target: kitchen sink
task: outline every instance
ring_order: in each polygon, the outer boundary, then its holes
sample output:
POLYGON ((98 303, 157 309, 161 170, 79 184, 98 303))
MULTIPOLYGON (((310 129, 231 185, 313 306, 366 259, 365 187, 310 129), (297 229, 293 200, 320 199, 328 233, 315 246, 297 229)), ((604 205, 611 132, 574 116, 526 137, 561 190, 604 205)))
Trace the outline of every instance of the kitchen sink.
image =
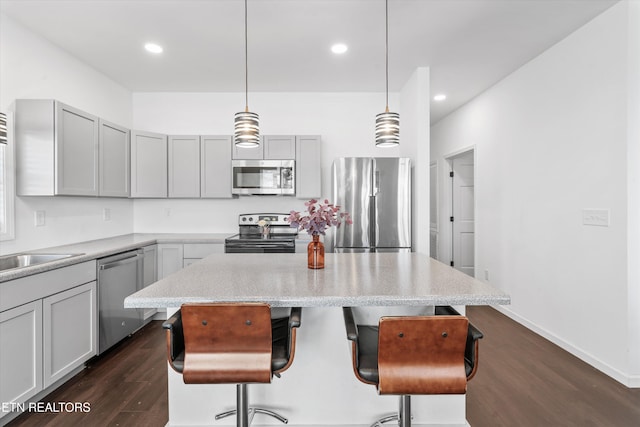
POLYGON ((0 257, 0 272, 13 269, 27 267, 54 261, 75 256, 81 255, 83 254, 57 254, 35 253, 32 254, 28 253, 21 254, 17 254, 0 257))

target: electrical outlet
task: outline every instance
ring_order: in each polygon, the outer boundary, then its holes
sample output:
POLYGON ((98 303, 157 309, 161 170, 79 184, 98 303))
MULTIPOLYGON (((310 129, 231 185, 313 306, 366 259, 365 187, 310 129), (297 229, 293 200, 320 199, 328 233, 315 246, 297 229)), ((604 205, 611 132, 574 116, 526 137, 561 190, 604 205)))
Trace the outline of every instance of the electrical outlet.
POLYGON ((40 227, 45 226, 46 214, 47 213, 43 210, 38 210, 34 212, 34 224, 36 227, 40 227))
POLYGON ((110 208, 104 208, 103 211, 103 220, 106 221, 110 221, 111 219, 111 212, 110 208))

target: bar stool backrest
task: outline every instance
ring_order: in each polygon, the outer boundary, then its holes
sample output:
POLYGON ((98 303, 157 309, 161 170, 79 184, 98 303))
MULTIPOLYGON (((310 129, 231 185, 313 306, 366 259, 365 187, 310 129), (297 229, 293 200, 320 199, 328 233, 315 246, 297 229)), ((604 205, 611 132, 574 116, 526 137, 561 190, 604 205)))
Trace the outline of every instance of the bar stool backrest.
POLYGON ((461 316, 414 316, 382 317, 379 322, 378 351, 378 366, 379 374, 378 393, 383 394, 409 395, 432 394, 465 394, 467 381, 464 359, 468 327, 468 318, 461 316))
POLYGON ((271 364, 272 338, 270 307, 268 304, 253 303, 233 304, 207 303, 185 304, 181 306, 185 351, 183 378, 185 383, 213 384, 270 383, 272 376, 271 364))

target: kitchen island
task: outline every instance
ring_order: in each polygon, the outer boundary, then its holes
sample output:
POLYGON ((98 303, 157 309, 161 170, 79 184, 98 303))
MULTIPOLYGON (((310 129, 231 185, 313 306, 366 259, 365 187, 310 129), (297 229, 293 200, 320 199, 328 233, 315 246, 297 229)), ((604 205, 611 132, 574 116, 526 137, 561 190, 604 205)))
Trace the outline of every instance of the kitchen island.
MULTIPOLYGON (((167 307, 169 316, 185 302, 268 302, 276 311, 295 306, 303 306, 302 324, 298 333, 296 354, 291 368, 270 384, 251 385, 249 389, 250 403, 275 409, 290 419, 290 425, 321 426, 368 425, 381 415, 397 410, 397 398, 393 396, 378 396, 374 387, 360 383, 355 377, 351 367, 350 344, 346 339, 341 306, 357 307, 356 316, 372 323, 382 314, 432 313, 434 305, 475 305, 508 304, 510 300, 508 295, 488 284, 472 278, 424 255, 413 253, 358 253, 354 254, 326 254, 324 270, 308 270, 306 264, 306 254, 214 254, 126 298, 124 307, 137 308, 167 307)), ((169 369, 169 425, 211 425, 215 414, 235 406, 235 387, 231 385, 185 385, 180 375, 169 369)), ((414 398, 413 416, 415 425, 466 425, 464 395, 418 396, 414 398)), ((233 418, 214 422, 218 425, 233 425, 233 418)), ((257 416, 254 425, 274 422, 257 416)))

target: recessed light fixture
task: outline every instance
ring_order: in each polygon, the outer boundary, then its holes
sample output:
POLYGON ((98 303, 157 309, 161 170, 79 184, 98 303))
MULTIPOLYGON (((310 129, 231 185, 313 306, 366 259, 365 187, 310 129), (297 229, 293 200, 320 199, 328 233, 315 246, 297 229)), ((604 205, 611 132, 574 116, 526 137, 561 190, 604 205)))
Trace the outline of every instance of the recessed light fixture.
POLYGON ((341 43, 337 43, 331 46, 331 51, 336 54, 342 54, 348 51, 348 46, 345 44, 341 43))
POLYGON ((151 53, 158 54, 163 52, 163 50, 162 46, 159 45, 154 43, 146 43, 144 46, 145 50, 146 50, 151 53))
POLYGON ((433 97, 433 99, 436 101, 442 101, 446 99, 448 97, 444 94, 438 94, 433 97))

